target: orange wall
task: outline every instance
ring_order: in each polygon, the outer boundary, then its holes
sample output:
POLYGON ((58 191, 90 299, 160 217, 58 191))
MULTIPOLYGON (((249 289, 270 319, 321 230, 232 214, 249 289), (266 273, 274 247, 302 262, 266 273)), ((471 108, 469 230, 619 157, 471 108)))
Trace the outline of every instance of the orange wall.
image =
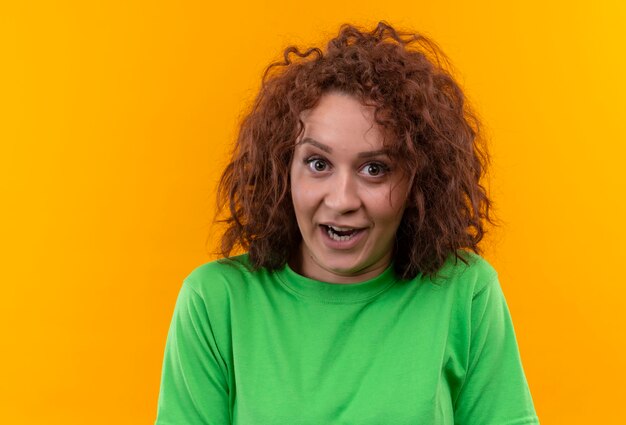
POLYGON ((624 302, 626 291, 620 268, 626 259, 624 187, 626 69, 624 56, 626 9, 622 1, 528 1, 510 3, 483 0, 430 2, 317 1, 305 12, 300 2, 267 1, 255 6, 234 2, 212 6, 206 1, 7 2, 0 13, 1 74, 0 161, 2 255, 0 309, 1 336, 0 422, 14 424, 150 424, 154 421, 163 348, 174 302, 184 275, 210 258, 203 244, 210 232, 215 182, 224 165, 241 111, 256 91, 263 68, 288 42, 306 43, 334 33, 341 22, 372 23, 380 19, 418 29, 433 37, 452 58, 464 87, 483 118, 493 148, 491 187, 503 225, 488 238, 486 257, 498 268, 513 317, 528 379, 542 424, 617 423, 620 419, 626 356, 624 302))

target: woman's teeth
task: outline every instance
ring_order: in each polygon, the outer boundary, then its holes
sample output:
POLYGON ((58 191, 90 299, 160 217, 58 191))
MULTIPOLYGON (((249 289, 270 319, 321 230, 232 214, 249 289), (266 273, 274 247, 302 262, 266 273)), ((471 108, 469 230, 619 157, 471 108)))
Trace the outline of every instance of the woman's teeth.
POLYGON ((330 238, 336 241, 347 241, 351 239, 358 231, 358 229, 342 227, 325 226, 328 234, 330 238))

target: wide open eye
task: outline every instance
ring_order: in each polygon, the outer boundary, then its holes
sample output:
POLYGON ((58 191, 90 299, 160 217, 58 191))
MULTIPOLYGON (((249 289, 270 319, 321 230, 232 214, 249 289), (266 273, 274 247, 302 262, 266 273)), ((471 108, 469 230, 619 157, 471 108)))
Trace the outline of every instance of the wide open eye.
POLYGON ((384 175, 390 170, 388 166, 382 163, 377 162, 373 162, 365 165, 360 171, 370 177, 379 177, 384 175))
POLYGON ((327 170, 328 166, 328 165, 327 161, 321 158, 317 157, 312 157, 314 158, 310 158, 306 159, 306 163, 309 168, 314 172, 322 172, 327 170))

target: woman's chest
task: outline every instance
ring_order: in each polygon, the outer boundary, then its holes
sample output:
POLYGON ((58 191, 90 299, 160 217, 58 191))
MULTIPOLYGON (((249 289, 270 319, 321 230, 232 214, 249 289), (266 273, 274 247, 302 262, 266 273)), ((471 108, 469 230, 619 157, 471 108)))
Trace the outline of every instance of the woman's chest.
POLYGON ((385 305, 337 306, 299 306, 295 308, 262 309, 263 314, 250 314, 233 323, 233 363, 231 373, 233 423, 238 425, 323 424, 452 424, 454 388, 462 379, 462 359, 457 356, 459 337, 450 325, 450 310, 416 311, 416 306, 396 303, 394 310, 385 305))

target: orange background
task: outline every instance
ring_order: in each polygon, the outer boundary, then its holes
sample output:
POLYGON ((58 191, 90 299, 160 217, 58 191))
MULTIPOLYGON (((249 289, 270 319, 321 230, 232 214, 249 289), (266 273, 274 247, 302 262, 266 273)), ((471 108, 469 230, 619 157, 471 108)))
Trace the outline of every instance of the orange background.
POLYGON ((1 71, 0 156, 2 259, 0 309, 1 337, 0 422, 10 424, 149 424, 154 421, 164 343, 175 300, 183 278, 196 266, 211 259, 204 242, 211 233, 215 183, 224 164, 242 112, 255 94, 263 68, 289 43, 310 44, 334 34, 341 22, 372 24, 381 19, 424 32, 436 40, 455 64, 460 81, 484 121, 494 157, 490 185, 503 226, 489 235, 486 256, 497 268, 513 316, 526 373, 542 424, 608 424, 622 421, 626 355, 624 307, 625 285, 620 269, 626 260, 624 187, 626 68, 624 59, 626 8, 624 1, 478 1, 314 2, 169 2, 147 1, 105 1, 4 2, 0 14, 1 71))

